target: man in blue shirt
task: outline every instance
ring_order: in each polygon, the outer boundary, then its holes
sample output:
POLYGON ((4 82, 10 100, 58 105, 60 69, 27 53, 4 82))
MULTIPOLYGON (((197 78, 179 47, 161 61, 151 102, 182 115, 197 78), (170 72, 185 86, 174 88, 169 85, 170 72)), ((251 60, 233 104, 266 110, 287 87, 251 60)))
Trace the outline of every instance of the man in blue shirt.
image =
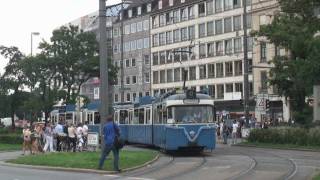
POLYGON ((102 150, 101 157, 99 163, 99 169, 102 169, 106 157, 110 152, 112 150, 114 157, 114 170, 116 171, 120 171, 118 163, 119 163, 119 149, 117 149, 114 145, 115 136, 117 135, 120 136, 120 131, 118 125, 113 122, 112 116, 108 116, 107 118, 107 122, 104 127, 103 129, 104 141, 105 144, 103 149, 102 150))

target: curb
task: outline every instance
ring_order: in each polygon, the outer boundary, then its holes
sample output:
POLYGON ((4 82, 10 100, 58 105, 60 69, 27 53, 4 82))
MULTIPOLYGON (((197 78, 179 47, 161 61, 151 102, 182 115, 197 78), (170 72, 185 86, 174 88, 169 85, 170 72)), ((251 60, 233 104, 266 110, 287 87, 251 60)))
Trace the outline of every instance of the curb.
MULTIPOLYGON (((120 172, 115 171, 109 171, 92 169, 74 168, 61 167, 45 166, 34 165, 18 164, 10 163, 2 161, 1 160, 0 165, 2 165, 11 167, 26 168, 33 169, 50 170, 59 171, 74 172, 87 173, 106 174, 117 174, 120 172)), ((134 167, 123 169, 121 172, 126 172, 141 168, 153 163, 159 159, 160 155, 158 153, 155 158, 141 165, 134 167)))
POLYGON ((319 150, 314 149, 310 149, 296 148, 289 148, 273 147, 266 147, 254 145, 238 144, 233 145, 232 146, 247 147, 262 148, 272 149, 287 150, 301 151, 316 152, 320 152, 320 148, 319 150))

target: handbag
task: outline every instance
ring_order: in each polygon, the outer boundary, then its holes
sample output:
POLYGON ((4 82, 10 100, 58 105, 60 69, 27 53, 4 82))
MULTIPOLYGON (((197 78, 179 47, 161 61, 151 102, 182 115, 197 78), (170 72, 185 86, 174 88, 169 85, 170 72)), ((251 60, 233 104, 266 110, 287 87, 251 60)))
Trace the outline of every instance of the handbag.
POLYGON ((124 140, 120 138, 120 134, 118 128, 117 130, 115 126, 113 123, 113 127, 116 134, 115 133, 114 145, 117 149, 121 149, 123 148, 125 144, 124 140))

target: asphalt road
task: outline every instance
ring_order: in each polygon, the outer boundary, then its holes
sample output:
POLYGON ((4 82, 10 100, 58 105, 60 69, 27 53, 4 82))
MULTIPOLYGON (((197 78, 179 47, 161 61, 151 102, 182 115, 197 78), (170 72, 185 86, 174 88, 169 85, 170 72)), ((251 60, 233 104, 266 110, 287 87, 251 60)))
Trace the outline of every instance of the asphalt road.
MULTIPOLYGON (((241 179, 245 180, 252 179, 267 180, 278 179, 293 180, 308 179, 318 170, 320 170, 320 152, 299 151, 285 150, 265 149, 246 147, 230 146, 218 145, 216 150, 198 155, 163 154, 158 161, 153 164, 143 168, 133 171, 114 175, 106 174, 78 173, 72 172, 56 171, 42 170, 27 168, 15 167, 7 166, 0 162, 0 179, 3 180, 68 180, 105 180, 118 179, 136 180, 157 179, 162 180, 171 179, 184 180, 221 179, 236 180, 241 179)), ((20 152, 11 152, 7 153, 0 153, 0 161, 14 158, 20 155, 20 152)), ((107 161, 105 163, 111 163, 107 161)))

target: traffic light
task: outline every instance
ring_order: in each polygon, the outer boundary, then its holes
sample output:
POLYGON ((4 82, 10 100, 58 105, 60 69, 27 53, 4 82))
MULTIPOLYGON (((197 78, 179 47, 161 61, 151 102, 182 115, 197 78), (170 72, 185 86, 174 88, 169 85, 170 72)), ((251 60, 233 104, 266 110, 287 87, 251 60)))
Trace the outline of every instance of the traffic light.
POLYGON ((266 109, 269 109, 270 107, 270 103, 269 99, 266 99, 265 104, 266 109))

